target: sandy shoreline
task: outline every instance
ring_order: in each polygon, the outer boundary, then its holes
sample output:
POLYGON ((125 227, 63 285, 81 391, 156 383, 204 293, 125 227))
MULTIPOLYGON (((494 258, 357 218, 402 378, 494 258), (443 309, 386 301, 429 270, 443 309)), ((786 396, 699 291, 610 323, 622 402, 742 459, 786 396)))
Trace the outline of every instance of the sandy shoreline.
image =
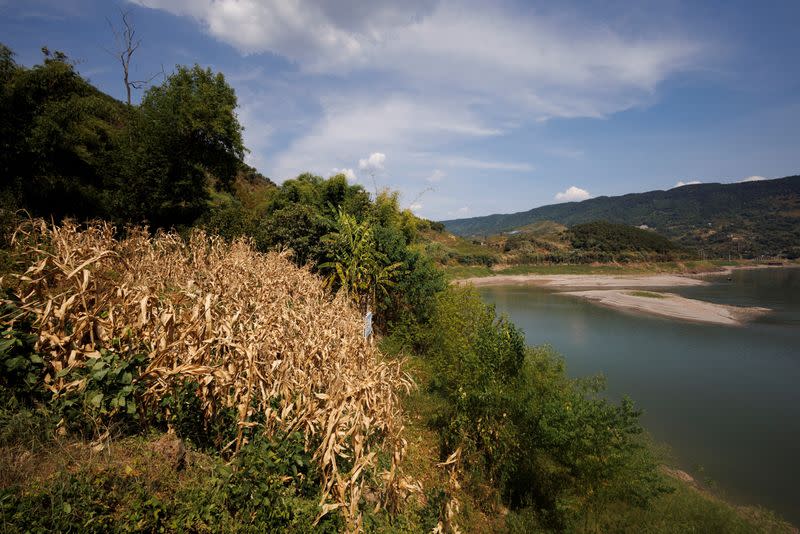
POLYGON ((729 268, 720 271, 688 274, 622 274, 618 275, 548 274, 498 275, 454 280, 453 284, 481 286, 514 285, 534 285, 551 289, 561 294, 583 298, 598 305, 640 313, 686 321, 738 326, 770 311, 766 308, 725 305, 687 298, 670 293, 647 296, 635 295, 635 290, 706 285, 708 281, 698 277, 708 275, 728 275, 736 269, 772 268, 772 266, 746 266, 729 268))
POLYGON ((662 274, 597 275, 553 274, 525 274, 523 275, 498 275, 486 277, 478 277, 455 280, 455 284, 471 284, 476 286, 513 285, 531 284, 555 288, 628 288, 689 286, 704 285, 708 283, 693 276, 662 274))
POLYGON ((737 326, 769 311, 768 308, 732 306, 685 298, 671 293, 652 293, 648 296, 637 295, 635 291, 614 289, 608 290, 569 291, 561 294, 585 298, 600 305, 658 316, 687 321, 726 325, 737 326))

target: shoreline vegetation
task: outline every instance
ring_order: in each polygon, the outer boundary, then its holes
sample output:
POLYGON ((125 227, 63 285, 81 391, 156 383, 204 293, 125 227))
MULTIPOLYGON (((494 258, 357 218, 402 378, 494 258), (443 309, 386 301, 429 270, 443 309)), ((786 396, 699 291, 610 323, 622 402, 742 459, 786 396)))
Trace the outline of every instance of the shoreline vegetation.
MULTIPOLYGON (((581 532, 794 532, 793 527, 768 511, 711 498, 663 471, 667 456, 646 437, 634 400, 608 400, 602 377, 571 378, 563 357, 549 347, 530 345, 521 330, 483 301, 474 287, 457 287, 442 266, 460 260, 490 265, 500 256, 444 233, 442 224, 419 218, 400 206, 399 192, 369 191, 340 174, 328 178, 306 173, 277 185, 245 164, 236 93, 220 72, 183 65, 146 90, 139 105, 121 103, 90 84, 63 52, 44 49, 41 65, 19 66, 11 50, 0 44, 0 107, 9 119, 0 129, 0 169, 7 179, 0 181, 0 530, 14 532, 581 532), (363 336, 366 311, 374 312, 374 341, 363 336), (465 253, 444 246, 453 240, 465 253)), ((596 222, 572 234, 577 253, 549 252, 551 258, 661 258, 660 239, 596 222), (619 249, 616 235, 647 246, 640 252, 619 249), (606 250, 598 250, 586 237, 599 237, 606 250)), ((652 265, 517 266, 496 275, 643 275, 654 269, 652 265)), ((664 276, 737 262, 689 262, 658 265, 664 276)), ((510 243, 525 258, 531 242, 510 243)))
MULTIPOLYGON (((728 275, 736 270, 800 266, 799 260, 784 260, 778 263, 762 262, 755 260, 718 260, 695 260, 678 262, 616 263, 539 264, 535 263, 523 264, 496 264, 490 267, 482 265, 445 265, 444 269, 449 280, 462 282, 466 280, 488 284, 490 279, 502 280, 496 277, 509 276, 531 276, 531 281, 536 281, 536 276, 593 275, 636 275, 640 276, 673 275, 684 277, 718 275, 728 275)), ((520 277, 517 281, 525 281, 520 277)))

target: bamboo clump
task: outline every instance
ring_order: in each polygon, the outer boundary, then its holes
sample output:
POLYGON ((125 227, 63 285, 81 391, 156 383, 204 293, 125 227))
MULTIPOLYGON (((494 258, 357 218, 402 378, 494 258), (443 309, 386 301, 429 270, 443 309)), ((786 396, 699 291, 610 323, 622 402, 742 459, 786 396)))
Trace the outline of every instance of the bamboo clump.
POLYGON ((128 228, 121 238, 109 223, 93 223, 81 228, 69 221, 59 226, 34 219, 17 228, 13 241, 17 258, 25 266, 14 287, 22 309, 32 315, 39 337, 37 348, 49 364, 46 386, 56 394, 82 386, 57 377, 60 370, 87 364, 115 339, 125 351, 146 351, 149 363, 139 379, 147 386, 143 405, 159 410, 159 401, 187 380, 198 383, 197 393, 207 419, 223 408, 234 408, 238 414, 237 439, 222 447, 234 455, 247 439, 245 429, 252 428, 270 435, 277 431, 303 433, 322 474, 321 516, 338 509, 350 530, 360 530, 362 498, 368 480, 380 497, 377 506, 394 507, 419 485, 402 476, 399 467, 406 447, 398 394, 413 385, 396 361, 383 361, 376 349, 364 339, 360 315, 344 294, 331 295, 316 275, 291 263, 285 253, 258 253, 246 238, 229 243, 195 229, 186 240, 171 232, 152 235, 142 228, 128 228), (376 460, 379 448, 392 457, 389 468, 379 473, 376 460))

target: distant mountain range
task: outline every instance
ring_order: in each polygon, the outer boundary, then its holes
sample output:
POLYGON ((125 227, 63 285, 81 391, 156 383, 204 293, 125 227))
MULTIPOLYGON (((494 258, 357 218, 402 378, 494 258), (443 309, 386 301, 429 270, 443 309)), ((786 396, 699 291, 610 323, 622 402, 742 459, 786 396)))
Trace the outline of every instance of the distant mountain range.
POLYGON ((523 212, 442 221, 448 231, 461 236, 487 236, 510 232, 539 221, 552 221, 568 226, 600 220, 648 228, 683 245, 698 248, 702 253, 717 256, 737 256, 752 257, 764 255, 773 256, 800 257, 800 175, 778 179, 730 184, 702 184, 688 185, 664 191, 655 191, 611 197, 604 196, 582 201, 543 206, 523 212))

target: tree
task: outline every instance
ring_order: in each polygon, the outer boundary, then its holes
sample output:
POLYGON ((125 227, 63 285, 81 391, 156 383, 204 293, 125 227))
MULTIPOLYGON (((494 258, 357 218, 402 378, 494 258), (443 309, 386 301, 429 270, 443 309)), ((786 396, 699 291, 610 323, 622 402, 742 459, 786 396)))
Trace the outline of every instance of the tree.
POLYGON ((139 165, 129 180, 128 197, 120 208, 132 210, 130 219, 145 218, 156 227, 190 223, 207 209, 208 191, 213 181, 219 189, 228 189, 236 174, 245 152, 242 140, 242 128, 236 115, 237 99, 234 91, 226 82, 223 75, 196 65, 192 68, 180 67, 160 85, 149 88, 143 98, 138 119, 134 125, 135 150, 139 165))
POLYGON ((0 61, 2 73, 2 86, 0 110, 4 119, 0 128, 0 170, 3 180, 0 187, 16 200, 17 207, 27 208, 32 214, 58 218, 66 216, 91 217, 107 215, 105 198, 115 190, 111 163, 116 153, 115 137, 125 122, 119 104, 90 85, 76 71, 64 53, 43 48, 44 62, 30 69, 17 66, 10 51, 5 46, 0 61))
POLYGON ((126 92, 127 104, 130 106, 132 102, 132 89, 140 89, 148 84, 158 76, 163 74, 163 70, 147 80, 130 80, 130 68, 132 57, 141 44, 141 40, 135 37, 136 32, 130 19, 130 11, 121 11, 122 28, 120 30, 116 29, 109 19, 107 20, 115 39, 117 49, 110 53, 118 59, 122 67, 123 73, 123 79, 126 92))
POLYGON ((11 49, 2 43, 0 43, 0 85, 5 84, 15 73, 19 68, 14 59, 15 54, 11 49))
POLYGON ((321 239, 332 230, 331 222, 321 215, 313 206, 302 203, 288 204, 264 217, 260 227, 256 231, 256 241, 259 249, 263 250, 267 248, 280 247, 291 249, 293 253, 293 260, 299 265, 313 264, 325 257, 325 246, 321 239))
POLYGON ((323 238, 329 249, 331 260, 320 265, 320 270, 327 275, 327 282, 330 287, 343 289, 350 295, 363 313, 368 309, 374 309, 379 296, 388 295, 388 288, 395 284, 395 277, 402 263, 389 263, 385 255, 378 251, 375 245, 373 230, 368 221, 357 222, 355 217, 341 210, 337 213, 336 230, 323 238))

